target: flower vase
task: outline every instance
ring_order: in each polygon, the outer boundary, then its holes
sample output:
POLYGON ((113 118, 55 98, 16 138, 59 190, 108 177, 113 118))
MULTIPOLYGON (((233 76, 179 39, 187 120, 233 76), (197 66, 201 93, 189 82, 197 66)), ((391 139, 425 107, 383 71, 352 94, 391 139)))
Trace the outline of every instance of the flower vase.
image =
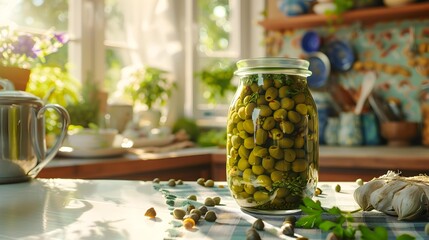
POLYGON ((31 71, 32 70, 16 67, 10 67, 0 66, 0 78, 3 78, 8 80, 12 82, 15 87, 15 90, 18 90, 25 91, 28 83, 31 71))

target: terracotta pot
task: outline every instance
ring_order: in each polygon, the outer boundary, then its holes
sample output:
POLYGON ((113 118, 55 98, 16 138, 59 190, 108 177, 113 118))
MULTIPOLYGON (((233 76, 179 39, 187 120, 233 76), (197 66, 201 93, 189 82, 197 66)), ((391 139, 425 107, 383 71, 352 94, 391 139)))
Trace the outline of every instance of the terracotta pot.
POLYGON ((32 70, 15 67, 8 67, 0 66, 0 78, 4 78, 9 80, 14 84, 15 88, 15 90, 18 90, 25 91, 28 83, 31 71, 32 70))
POLYGON ((410 145, 413 140, 415 140, 418 134, 418 123, 414 122, 398 121, 396 122, 385 122, 381 123, 381 134, 387 141, 389 146, 406 146, 410 145))

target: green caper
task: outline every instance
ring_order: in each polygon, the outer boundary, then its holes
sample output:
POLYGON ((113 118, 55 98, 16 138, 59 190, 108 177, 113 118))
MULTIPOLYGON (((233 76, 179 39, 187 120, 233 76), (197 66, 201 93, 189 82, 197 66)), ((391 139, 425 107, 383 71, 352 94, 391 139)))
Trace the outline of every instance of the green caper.
POLYGON ((283 87, 279 88, 279 98, 283 98, 287 97, 290 91, 290 86, 281 86, 283 87))
POLYGON ((290 98, 285 97, 287 98, 282 98, 281 101, 281 108, 288 110, 292 110, 294 108, 295 104, 294 100, 290 98))
POLYGON ((256 151, 253 150, 249 156, 248 163, 253 166, 254 165, 260 165, 262 160, 261 157, 256 156, 254 152, 256 151))
POLYGON ((265 93, 265 99, 269 102, 276 99, 278 95, 278 89, 274 87, 271 87, 267 89, 265 93))
POLYGON ((296 157, 296 151, 293 149, 285 149, 284 152, 284 160, 288 161, 286 162, 291 162, 295 161, 296 157))
POLYGON ((289 162, 283 161, 276 161, 274 168, 274 169, 285 172, 289 170, 290 170, 291 167, 289 162))
POLYGON ((244 170, 243 173, 242 177, 245 182, 250 182, 254 180, 255 178, 255 177, 251 169, 252 168, 248 168, 244 170))
POLYGON ((244 140, 243 146, 247 149, 253 149, 254 145, 254 138, 252 137, 248 137, 245 139, 244 140))
POLYGON ((273 140, 278 140, 282 139, 284 135, 282 131, 280 129, 276 128, 275 128, 271 130, 270 133, 272 137, 273 140))
POLYGON ((293 139, 284 137, 285 138, 283 138, 279 140, 278 141, 278 145, 282 148, 289 148, 293 147, 294 143, 294 140, 293 139))
POLYGON ((252 225, 252 227, 256 229, 257 230, 262 231, 264 229, 265 225, 262 219, 258 218, 252 225))
POLYGON ((264 78, 263 80, 262 89, 266 90, 273 86, 273 83, 271 79, 264 78))
POLYGON ((246 131, 242 130, 238 133, 238 135, 239 137, 244 140, 245 139, 248 137, 249 137, 249 135, 246 131))
POLYGON ((257 175, 259 175, 263 174, 265 170, 263 166, 259 165, 255 165, 253 166, 252 167, 252 172, 257 175))
POLYGON ((268 117, 263 120, 262 129, 263 127, 263 129, 268 131, 274 128, 276 123, 273 117, 268 117))
POLYGON ((197 184, 204 186, 205 179, 203 178, 198 178, 197 180, 197 184))
POLYGON ((259 91, 259 87, 257 83, 255 82, 253 82, 250 86, 250 88, 254 93, 259 91))
POLYGON ((270 197, 268 193, 269 192, 263 191, 256 191, 253 195, 255 201, 258 202, 263 202, 261 203, 268 201, 270 197))
POLYGON ((169 179, 168 181, 168 185, 172 187, 176 186, 176 183, 174 179, 169 179))
POLYGON ((267 189, 271 189, 272 183, 272 181, 270 177, 266 175, 259 175, 256 180, 256 183, 260 186, 262 186, 266 188, 267 189))
POLYGON ((281 228, 281 232, 285 235, 293 237, 294 235, 294 228, 292 224, 288 223, 284 223, 281 228))
POLYGON ((183 185, 183 180, 180 179, 176 181, 176 185, 183 185))
POLYGON ((261 240, 261 238, 258 232, 253 227, 251 228, 246 231, 246 240, 261 240))
POLYGON ((186 215, 186 211, 184 209, 180 208, 175 208, 173 211, 173 217, 176 219, 182 220, 185 215, 186 215))
POLYGON ((269 102, 268 105, 271 109, 275 111, 279 109, 281 106, 280 102, 277 100, 273 100, 269 102))
POLYGON ((295 149, 297 159, 298 158, 305 158, 306 152, 305 154, 305 150, 301 149, 295 149))
POLYGON ((251 102, 247 104, 245 108, 245 110, 246 118, 250 118, 251 117, 254 110, 256 106, 256 103, 252 102, 251 102))
POLYGON ((283 172, 279 171, 273 171, 270 175, 272 182, 277 182, 282 180, 283 178, 283 174, 284 176, 283 172))
POLYGON ((244 131, 245 131, 250 134, 253 134, 254 132, 254 125, 252 119, 246 119, 243 123, 243 127, 244 131))
POLYGON ((204 206, 200 206, 198 209, 200 212, 203 217, 207 212, 208 211, 207 207, 203 205, 204 206))
POLYGON ((322 194, 322 190, 321 189, 317 187, 315 191, 315 196, 320 196, 318 195, 322 194))
POLYGON ((301 120, 301 116, 298 112, 294 111, 288 111, 287 115, 290 122, 291 121, 292 123, 296 123, 295 124, 300 122, 301 120))
POLYGON ((268 132, 265 130, 261 128, 259 128, 258 130, 257 128, 255 139, 255 143, 258 145, 263 145, 266 141, 268 137, 268 132))
POLYGON ((238 153, 241 158, 246 158, 246 159, 248 158, 250 154, 250 150, 246 148, 245 148, 242 144, 238 150, 238 153))
POLYGON ((294 124, 290 123, 292 122, 286 121, 281 121, 279 125, 279 126, 283 133, 287 134, 291 134, 294 130, 294 124))
POLYGON ((276 146, 270 146, 269 148, 269 152, 270 156, 276 159, 283 159, 283 151, 280 147, 276 146))
POLYGON ((424 230, 427 236, 428 234, 429 236, 429 223, 426 223, 424 230))
POLYGON ((278 121, 278 122, 283 120, 287 118, 287 111, 284 109, 280 109, 276 110, 273 114, 273 116, 274 120, 278 121))
POLYGON ((257 104, 258 106, 262 105, 266 105, 268 103, 265 99, 265 95, 261 94, 260 94, 257 100, 257 104))
POLYGON ((258 157, 262 157, 261 158, 266 156, 268 155, 268 151, 267 148, 266 148, 259 146, 255 146, 252 152, 254 152, 254 155, 258 157))
POLYGON ((195 210, 195 206, 191 204, 190 204, 188 205, 187 206, 187 211, 186 209, 187 213, 190 213, 194 208, 195 210))
POLYGON ((259 105, 259 109, 260 109, 259 115, 263 117, 268 117, 272 115, 273 110, 267 105, 259 105))
POLYGON ((307 165, 308 165, 306 160, 304 159, 298 159, 293 162, 292 163, 292 170, 295 172, 302 172, 306 170, 307 169, 307 165))
POLYGON ((307 110, 307 105, 303 103, 299 103, 301 104, 297 104, 295 108, 296 111, 302 115, 306 115, 308 111, 307 110))
POLYGON ((302 148, 304 145, 305 141, 303 137, 299 136, 297 136, 294 141, 294 147, 297 148, 302 148))
POLYGON ((341 192, 341 187, 338 183, 335 187, 335 191, 337 192, 341 192))
POLYGON ((364 183, 362 179, 361 178, 357 178, 359 179, 356 179, 356 183, 358 186, 362 186, 364 183))
POLYGON ((202 216, 202 214, 199 209, 192 209, 190 212, 190 214, 195 214, 199 215, 200 218, 202 216))
POLYGON ((243 139, 236 135, 232 135, 234 136, 231 136, 231 140, 233 148, 237 149, 241 148, 240 147, 243 143, 243 139))
POLYGON ((204 205, 207 206, 215 206, 215 202, 212 198, 208 197, 207 197, 204 202, 204 205))
POLYGON ((299 103, 305 103, 306 99, 305 95, 304 93, 300 93, 296 95, 293 97, 293 100, 296 101, 294 102, 298 104, 299 103))
POLYGON ((290 216, 286 216, 283 222, 286 223, 292 223, 290 224, 295 225, 296 220, 297 220, 296 216, 292 215, 288 215, 290 216))
POLYGON ((204 186, 207 187, 213 187, 214 185, 214 181, 210 179, 209 179, 205 181, 204 186))
POLYGON ((219 205, 221 201, 221 198, 217 196, 212 198, 214 200, 215 204, 215 205, 219 205))
POLYGON ((274 160, 271 156, 266 156, 268 157, 264 157, 262 160, 262 164, 263 168, 267 169, 266 170, 274 168, 275 161, 274 160))
POLYGON ((250 165, 246 159, 245 158, 241 158, 238 162, 238 164, 237 165, 239 170, 243 171, 248 168, 250 167, 250 165))
POLYGON ((155 219, 157 212, 156 214, 156 210, 152 207, 148 209, 147 210, 144 215, 148 217, 153 219, 154 217, 155 219))
POLYGON ((187 198, 187 199, 195 201, 197 201, 197 199, 196 195, 192 194, 193 195, 189 195, 187 198))
POLYGON ((152 182, 155 183, 160 183, 160 179, 158 178, 154 178, 152 182))
POLYGON ((249 194, 254 194, 254 193, 256 190, 256 188, 251 184, 245 184, 244 187, 244 191, 249 194))
POLYGON ((247 119, 246 113, 245 111, 245 107, 240 107, 238 111, 238 115, 241 120, 243 120, 247 119))
POLYGON ((217 217, 215 212, 212 210, 210 210, 206 212, 204 219, 209 222, 212 222, 216 221, 217 217))
POLYGON ((189 215, 184 217, 186 220, 186 218, 190 218, 194 220, 195 223, 197 223, 201 217, 199 214, 194 213, 190 213, 189 215))

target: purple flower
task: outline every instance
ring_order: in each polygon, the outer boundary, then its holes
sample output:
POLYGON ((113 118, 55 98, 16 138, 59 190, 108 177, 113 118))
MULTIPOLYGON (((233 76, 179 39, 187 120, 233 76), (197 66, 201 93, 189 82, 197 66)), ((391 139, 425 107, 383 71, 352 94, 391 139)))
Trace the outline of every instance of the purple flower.
POLYGON ((18 36, 18 41, 16 42, 12 45, 13 49, 12 48, 13 53, 25 55, 28 57, 35 58, 37 57, 37 55, 33 49, 35 44, 35 42, 31 36, 29 35, 22 35, 18 36))
POLYGON ((68 40, 67 36, 63 33, 55 33, 54 36, 57 41, 62 44, 66 43, 68 40))

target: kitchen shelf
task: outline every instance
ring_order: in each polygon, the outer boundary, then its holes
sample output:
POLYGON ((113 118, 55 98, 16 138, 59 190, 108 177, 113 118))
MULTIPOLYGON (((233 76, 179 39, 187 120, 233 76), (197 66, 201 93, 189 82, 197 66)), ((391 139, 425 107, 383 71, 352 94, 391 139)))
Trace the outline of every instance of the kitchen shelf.
MULTIPOLYGON (((353 22, 360 22, 365 25, 373 24, 378 22, 395 21, 410 19, 429 18, 429 2, 425 2, 421 3, 416 3, 398 7, 375 7, 348 11, 341 16, 342 20, 342 24, 349 24, 353 22)), ((290 17, 284 16, 280 16, 269 18, 259 22, 266 30, 277 31, 301 28, 319 27, 325 25, 327 25, 330 20, 335 20, 336 16, 330 17, 324 15, 310 14, 290 17)))

